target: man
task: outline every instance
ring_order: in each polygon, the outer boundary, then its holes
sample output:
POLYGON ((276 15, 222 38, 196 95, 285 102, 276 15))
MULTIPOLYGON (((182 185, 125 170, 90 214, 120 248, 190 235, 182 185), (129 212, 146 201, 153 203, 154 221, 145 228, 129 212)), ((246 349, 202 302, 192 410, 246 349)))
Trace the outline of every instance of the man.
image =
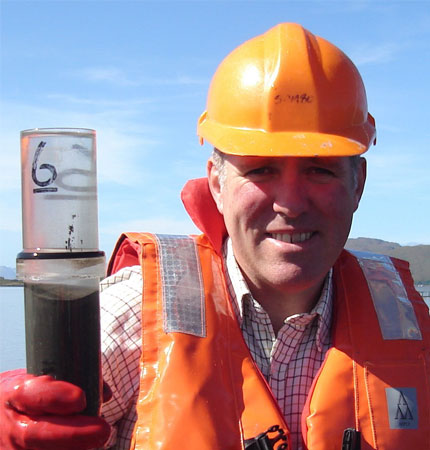
MULTIPOLYGON (((427 308, 416 292, 406 264, 379 255, 352 255, 342 250, 364 188, 367 165, 361 155, 375 140, 374 120, 368 113, 364 87, 357 69, 339 49, 296 24, 282 24, 236 48, 221 64, 211 83, 206 110, 199 119, 198 134, 216 147, 208 163, 208 179, 189 181, 181 195, 188 212, 204 234, 198 237, 168 236, 130 233, 121 237, 109 266, 110 276, 102 283, 103 377, 114 393, 103 409, 103 418, 114 427, 107 443, 115 448, 268 449, 359 449, 426 448, 430 446, 428 389, 430 326, 427 308)), ((5 405, 1 408, 8 424, 5 440, 10 448, 90 448, 107 440, 105 420, 67 414, 79 411, 78 400, 63 398, 80 392, 64 383, 50 388, 55 382, 15 373, 4 381, 5 405), (46 406, 37 406, 25 389, 39 395, 41 388, 52 394, 46 406), (62 414, 53 387, 69 410, 62 414), (31 439, 26 440, 23 428, 30 429, 31 439)))

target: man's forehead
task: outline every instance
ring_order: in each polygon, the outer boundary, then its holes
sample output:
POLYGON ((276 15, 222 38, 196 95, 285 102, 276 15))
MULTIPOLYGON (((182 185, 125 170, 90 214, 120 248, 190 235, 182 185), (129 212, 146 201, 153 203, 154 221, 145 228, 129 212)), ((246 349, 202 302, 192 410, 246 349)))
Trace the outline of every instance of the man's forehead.
POLYGON ((231 163, 235 165, 248 164, 276 164, 301 163, 306 164, 341 165, 347 164, 351 160, 351 156, 330 156, 318 157, 312 156, 308 157, 304 156, 278 156, 274 157, 266 156, 254 156, 238 155, 224 154, 224 158, 231 163))

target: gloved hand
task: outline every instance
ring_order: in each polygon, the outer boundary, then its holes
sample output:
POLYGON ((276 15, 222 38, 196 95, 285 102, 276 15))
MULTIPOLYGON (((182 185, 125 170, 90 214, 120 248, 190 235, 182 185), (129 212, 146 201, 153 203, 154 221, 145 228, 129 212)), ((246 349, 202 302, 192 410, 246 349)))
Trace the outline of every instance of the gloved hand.
POLYGON ((25 369, 18 369, 0 374, 0 449, 5 450, 84 450, 101 447, 108 438, 110 433, 110 427, 105 420, 99 417, 92 417, 77 414, 86 407, 85 393, 78 387, 66 382, 54 380, 51 376, 45 375, 37 377, 26 373, 25 369))

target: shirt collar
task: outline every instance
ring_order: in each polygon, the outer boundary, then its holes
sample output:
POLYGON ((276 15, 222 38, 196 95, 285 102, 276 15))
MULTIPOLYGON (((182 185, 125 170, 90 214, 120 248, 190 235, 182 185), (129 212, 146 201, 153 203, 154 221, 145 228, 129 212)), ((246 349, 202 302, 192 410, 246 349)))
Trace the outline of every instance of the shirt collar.
MULTIPOLYGON (((228 286, 229 292, 232 298, 235 311, 240 325, 242 326, 243 318, 244 302, 248 299, 253 299, 252 295, 241 271, 234 256, 231 239, 227 237, 223 247, 223 254, 226 267, 228 286)), ((333 299, 333 277, 332 275, 333 269, 330 270, 326 277, 318 302, 309 313, 302 313, 318 317, 318 325, 316 337, 316 344, 319 351, 321 352, 324 344, 330 340, 330 330, 332 317, 333 299)))
POLYGON ((229 292, 232 297, 234 302, 238 320, 241 326, 243 319, 243 307, 246 296, 252 296, 246 282, 233 254, 231 239, 227 238, 224 244, 223 249, 224 258, 228 277, 228 284, 229 292))

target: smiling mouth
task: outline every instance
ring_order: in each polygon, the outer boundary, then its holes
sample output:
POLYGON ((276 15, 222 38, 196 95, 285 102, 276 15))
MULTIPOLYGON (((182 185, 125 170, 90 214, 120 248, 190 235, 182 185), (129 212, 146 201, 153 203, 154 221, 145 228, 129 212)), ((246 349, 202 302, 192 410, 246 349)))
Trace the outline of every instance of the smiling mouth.
POLYGON ((300 243, 305 241, 311 238, 313 234, 312 232, 308 232, 306 233, 295 233, 291 234, 285 233, 270 233, 270 235, 273 239, 288 243, 300 243))

